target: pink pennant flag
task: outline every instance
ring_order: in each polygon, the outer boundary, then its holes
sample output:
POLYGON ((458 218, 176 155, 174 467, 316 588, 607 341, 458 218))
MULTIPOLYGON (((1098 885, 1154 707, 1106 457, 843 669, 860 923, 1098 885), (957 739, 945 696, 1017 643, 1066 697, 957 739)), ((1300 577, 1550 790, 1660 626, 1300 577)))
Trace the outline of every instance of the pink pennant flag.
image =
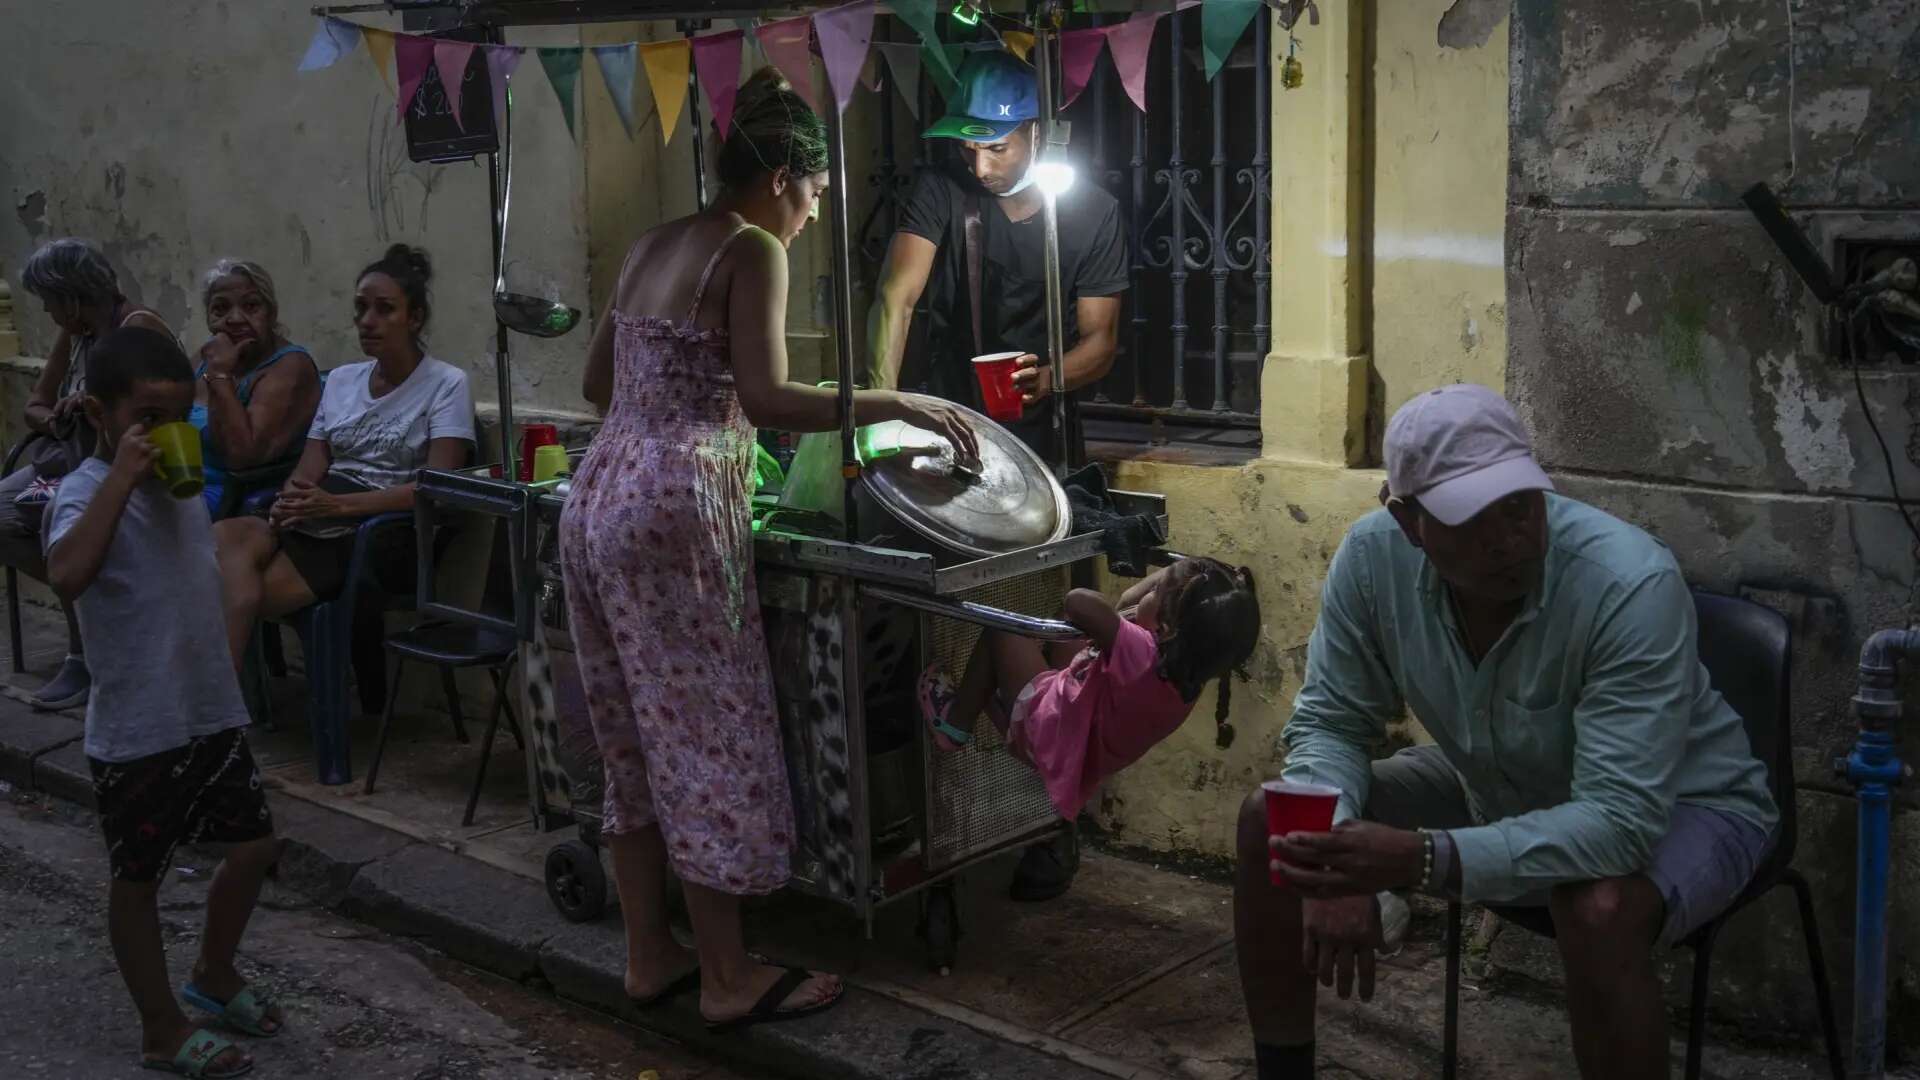
POLYGON ((764 24, 756 29, 756 36, 768 60, 788 78, 796 92, 818 113, 822 111, 813 83, 809 42, 813 24, 811 19, 803 16, 764 24))
POLYGON ((1059 35, 1063 90, 1062 109, 1071 106, 1088 84, 1101 51, 1107 40, 1106 28, 1094 28, 1067 32, 1059 35))
POLYGON ((398 76, 398 91, 396 107, 396 118, 402 118, 416 95, 434 55, 435 41, 432 37, 408 34, 395 34, 396 47, 395 51, 398 76))
POLYGON ((447 97, 451 112, 459 129, 464 130, 461 110, 465 75, 475 44, 448 40, 440 40, 435 43, 433 52, 434 64, 447 97))
POLYGON ((874 0, 857 0, 814 15, 814 25, 819 38, 821 54, 839 111, 844 111, 850 100, 870 50, 874 16, 874 0))
POLYGON ((1154 32, 1162 13, 1140 12, 1131 17, 1125 22, 1104 29, 1115 67, 1129 97, 1141 112, 1146 112, 1146 90, 1147 68, 1154 32))
MULTIPOLYGON (((737 29, 717 34, 694 37, 692 41, 693 60, 698 78, 706 94, 717 132, 723 141, 728 135, 739 84, 743 32, 737 29)), ((704 137, 704 133, 696 133, 696 137, 704 137)))
POLYGON ((484 53, 488 68, 490 88, 492 97, 494 123, 496 132, 503 130, 505 121, 508 84, 523 55, 523 48, 501 45, 484 45, 484 53))

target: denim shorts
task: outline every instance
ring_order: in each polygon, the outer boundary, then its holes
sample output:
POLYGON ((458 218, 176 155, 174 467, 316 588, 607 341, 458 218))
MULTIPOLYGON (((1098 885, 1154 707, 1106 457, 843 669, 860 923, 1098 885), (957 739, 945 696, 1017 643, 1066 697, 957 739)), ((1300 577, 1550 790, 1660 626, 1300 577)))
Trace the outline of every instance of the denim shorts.
MULTIPOLYGON (((1724 910, 1740 895, 1773 845, 1776 835, 1734 815, 1709 807, 1681 802, 1672 807, 1667 833, 1655 845, 1648 864, 1642 871, 1653 883, 1665 903, 1664 923, 1655 945, 1673 947, 1724 910)), ((1370 794, 1364 818, 1397 827, 1439 829, 1462 828, 1486 823, 1457 773, 1436 745, 1405 748, 1389 758, 1373 761, 1370 794)), ((1544 891, 1511 901, 1511 906, 1545 906, 1549 895, 1544 891)))

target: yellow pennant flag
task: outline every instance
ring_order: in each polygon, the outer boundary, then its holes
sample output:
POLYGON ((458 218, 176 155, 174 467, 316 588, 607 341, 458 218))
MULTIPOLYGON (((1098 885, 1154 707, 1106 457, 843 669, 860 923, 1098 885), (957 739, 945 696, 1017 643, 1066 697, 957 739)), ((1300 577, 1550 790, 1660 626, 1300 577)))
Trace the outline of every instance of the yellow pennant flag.
POLYGON ((685 38, 656 43, 641 43, 638 48, 653 95, 664 142, 670 142, 684 107, 689 85, 691 46, 689 41, 685 38))
POLYGON ((396 87, 393 71, 393 61, 395 46, 394 34, 390 31, 374 29, 363 29, 362 34, 368 51, 391 88, 396 87))
POLYGON ((1030 62, 1030 54, 1036 41, 1032 34, 1021 31, 1006 31, 1001 34, 1003 42, 1008 49, 1022 60, 1030 62))

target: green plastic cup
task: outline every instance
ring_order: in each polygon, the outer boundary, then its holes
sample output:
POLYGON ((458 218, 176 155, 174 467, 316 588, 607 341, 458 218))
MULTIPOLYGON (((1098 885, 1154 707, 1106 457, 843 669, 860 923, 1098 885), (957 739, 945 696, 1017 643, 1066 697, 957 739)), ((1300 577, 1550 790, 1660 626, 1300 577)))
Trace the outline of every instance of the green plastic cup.
POLYGON ((160 451, 155 466, 156 474, 172 496, 179 500, 199 496, 204 487, 204 473, 200 432, 188 422, 173 422, 156 427, 147 436, 160 451))

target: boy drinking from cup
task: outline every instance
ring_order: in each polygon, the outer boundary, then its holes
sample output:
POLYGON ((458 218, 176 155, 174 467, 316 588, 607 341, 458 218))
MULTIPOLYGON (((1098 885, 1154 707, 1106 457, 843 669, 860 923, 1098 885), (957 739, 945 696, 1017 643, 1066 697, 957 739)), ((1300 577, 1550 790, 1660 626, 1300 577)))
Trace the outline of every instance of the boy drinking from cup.
POLYGON ((232 844, 210 884, 201 949, 183 996, 241 1033, 264 1037, 278 1033, 283 1017, 277 1005, 248 987, 235 967, 236 949, 275 851, 272 821, 243 731, 248 720, 224 635, 218 575, 208 511, 195 486, 178 498, 156 465, 178 474, 188 463, 166 461, 151 435, 157 427, 184 420, 194 402, 193 369, 172 337, 144 328, 124 328, 105 335, 88 356, 85 409, 100 438, 93 455, 63 479, 47 519, 49 585, 73 606, 95 671, 84 740, 111 866, 108 924, 114 955, 142 1021, 142 1065, 196 1077, 225 1078, 244 1074, 254 1063, 230 1042, 190 1023, 171 993, 156 902, 158 885, 178 844, 200 842, 232 844))

